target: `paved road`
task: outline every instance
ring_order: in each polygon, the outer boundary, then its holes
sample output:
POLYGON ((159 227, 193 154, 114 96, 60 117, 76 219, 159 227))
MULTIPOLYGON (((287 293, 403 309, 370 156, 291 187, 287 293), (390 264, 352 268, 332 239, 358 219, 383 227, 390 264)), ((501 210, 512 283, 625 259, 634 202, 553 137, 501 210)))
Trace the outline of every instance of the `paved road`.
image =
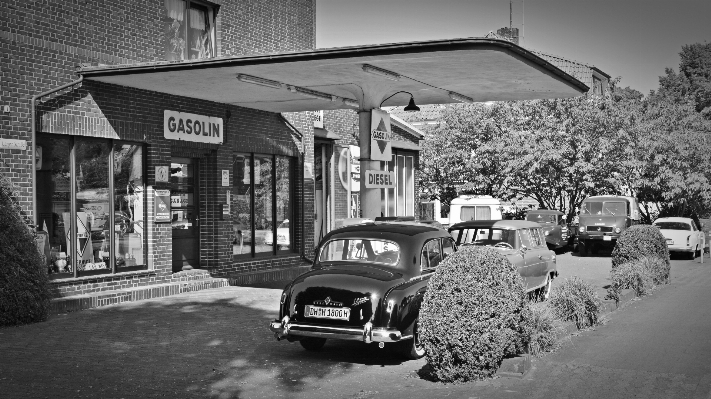
MULTIPOLYGON (((534 370, 524 379, 503 378, 455 386, 428 382, 416 376, 425 360, 402 362, 386 350, 353 342, 330 342, 318 353, 307 353, 296 343, 276 342, 265 327, 275 316, 281 288, 236 287, 191 293, 56 316, 44 323, 0 330, 0 396, 10 398, 276 398, 425 398, 442 397, 465 398, 670 397, 711 398, 711 339, 707 339, 711 326, 711 261, 701 266, 697 261, 673 261, 673 283, 611 315, 609 324, 571 338, 560 352, 534 361, 534 370)), ((566 254, 558 258, 562 274, 588 274, 605 283, 610 257, 579 258, 566 254)))

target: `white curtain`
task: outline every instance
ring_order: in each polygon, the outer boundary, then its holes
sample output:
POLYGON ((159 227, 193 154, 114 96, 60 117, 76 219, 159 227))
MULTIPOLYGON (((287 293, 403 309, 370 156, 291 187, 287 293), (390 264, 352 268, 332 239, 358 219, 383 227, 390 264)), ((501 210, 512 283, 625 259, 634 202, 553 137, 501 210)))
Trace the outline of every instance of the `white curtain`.
POLYGON ((205 31, 206 29, 205 13, 203 11, 191 8, 189 11, 189 26, 193 29, 197 29, 201 31, 205 31))
POLYGON ((166 16, 178 21, 183 21, 184 12, 185 6, 183 0, 164 0, 166 11, 166 16))

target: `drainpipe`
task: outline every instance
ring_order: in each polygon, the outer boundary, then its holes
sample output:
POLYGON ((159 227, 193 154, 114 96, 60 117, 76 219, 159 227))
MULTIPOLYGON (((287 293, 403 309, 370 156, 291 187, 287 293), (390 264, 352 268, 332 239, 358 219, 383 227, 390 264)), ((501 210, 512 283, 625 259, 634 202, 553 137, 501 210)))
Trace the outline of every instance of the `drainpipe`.
POLYGON ((36 149, 36 101, 41 98, 67 88, 78 84, 83 81, 83 75, 81 75, 78 80, 76 80, 61 86, 35 95, 31 99, 31 113, 30 117, 31 121, 31 138, 32 144, 31 151, 32 151, 30 160, 32 167, 32 206, 34 223, 36 229, 39 221, 38 219, 36 191, 36 163, 35 159, 36 149))

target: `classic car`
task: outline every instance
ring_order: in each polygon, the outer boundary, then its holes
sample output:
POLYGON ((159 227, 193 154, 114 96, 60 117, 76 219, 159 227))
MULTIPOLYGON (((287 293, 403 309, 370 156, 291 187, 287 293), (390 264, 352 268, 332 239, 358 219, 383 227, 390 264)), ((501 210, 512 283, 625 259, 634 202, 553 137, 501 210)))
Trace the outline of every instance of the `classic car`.
POLYGON ((692 218, 676 217, 657 218, 652 224, 661 230, 660 231, 666 239, 667 245, 670 252, 686 253, 693 260, 696 255, 701 253, 704 245, 704 233, 697 226, 696 222, 692 218))
POLYGON ((441 261, 456 250, 453 239, 445 230, 424 223, 406 222, 366 222, 333 230, 324 237, 316 250, 317 255, 311 270, 299 276, 286 287, 281 296, 279 317, 269 325, 278 340, 298 341, 306 350, 319 350, 330 339, 358 340, 367 343, 377 342, 382 349, 387 343, 407 358, 414 359, 424 356, 424 349, 419 340, 417 323, 421 304, 429 279, 441 261))
POLYGON ((569 232, 568 226, 565 219, 565 215, 563 212, 556 210, 531 210, 526 213, 526 220, 538 223, 542 226, 542 230, 549 248, 554 250, 566 247, 571 241, 572 236, 569 232))
POLYGON ((587 256, 588 252, 595 252, 598 247, 614 247, 616 241, 624 230, 640 222, 640 215, 638 202, 635 198, 627 196, 593 196, 585 199, 581 205, 579 215, 578 238, 578 252, 581 257, 587 256))
POLYGON ((556 254, 547 247, 541 225, 535 222, 519 220, 475 220, 455 224, 448 229, 457 246, 475 245, 480 246, 490 246, 500 251, 518 270, 524 281, 527 293, 543 300, 548 299, 552 285, 552 280, 558 276, 556 260, 556 254))

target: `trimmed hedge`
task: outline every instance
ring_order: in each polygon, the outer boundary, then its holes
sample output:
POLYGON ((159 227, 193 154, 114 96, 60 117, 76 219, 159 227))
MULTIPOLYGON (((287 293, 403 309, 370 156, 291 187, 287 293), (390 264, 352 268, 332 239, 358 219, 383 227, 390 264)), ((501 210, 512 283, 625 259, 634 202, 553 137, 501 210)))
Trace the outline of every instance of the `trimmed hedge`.
POLYGON ((637 296, 641 296, 646 295, 654 289, 655 285, 664 284, 669 283, 669 278, 670 266, 663 260, 657 257, 646 257, 646 256, 623 264, 611 270, 611 277, 612 283, 608 290, 607 299, 612 299, 619 303, 620 292, 624 289, 633 289, 637 296))
POLYGON ((526 321, 531 318, 522 279, 516 269, 506 258, 493 248, 467 246, 449 256, 439 265, 435 274, 430 279, 419 316, 419 325, 423 344, 426 350, 426 358, 435 379, 446 382, 460 382, 489 377, 497 370, 504 356, 520 352, 531 332, 526 330, 526 321))
POLYGON ((11 188, 4 179, 0 179, 0 326, 19 325, 46 320, 50 302, 49 280, 39 252, 36 246, 34 237, 21 217, 19 206, 13 201, 11 188))
POLYGON ((669 253, 665 238, 661 233, 658 228, 650 225, 634 225, 624 231, 618 239, 612 252, 612 268, 614 269, 620 265, 632 261, 637 260, 643 257, 656 257, 665 261, 667 265, 670 265, 669 253))
POLYGON ((549 302, 551 307, 556 315, 564 321, 573 321, 576 325, 578 329, 581 329, 599 324, 603 304, 592 285, 576 276, 571 277, 573 278, 566 279, 560 284, 553 288, 549 302))

